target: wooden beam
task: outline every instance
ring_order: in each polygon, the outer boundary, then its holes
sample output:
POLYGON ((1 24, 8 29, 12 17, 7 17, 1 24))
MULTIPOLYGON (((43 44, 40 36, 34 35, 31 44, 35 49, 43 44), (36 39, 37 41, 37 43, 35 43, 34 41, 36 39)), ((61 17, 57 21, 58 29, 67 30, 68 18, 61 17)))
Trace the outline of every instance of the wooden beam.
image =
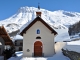
POLYGON ((2 37, 9 37, 6 35, 0 35, 2 37))
POLYGON ((5 45, 10 45, 14 46, 15 45, 11 42, 5 42, 5 45))

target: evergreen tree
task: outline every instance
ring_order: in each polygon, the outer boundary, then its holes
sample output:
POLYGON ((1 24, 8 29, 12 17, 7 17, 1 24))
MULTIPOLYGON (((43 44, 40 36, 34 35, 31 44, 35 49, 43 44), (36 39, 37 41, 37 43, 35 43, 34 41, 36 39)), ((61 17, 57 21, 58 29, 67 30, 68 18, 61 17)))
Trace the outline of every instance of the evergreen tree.
POLYGON ((5 55, 6 59, 8 59, 14 55, 12 54, 16 54, 15 53, 14 47, 9 48, 11 49, 7 49, 3 51, 3 55, 5 55))

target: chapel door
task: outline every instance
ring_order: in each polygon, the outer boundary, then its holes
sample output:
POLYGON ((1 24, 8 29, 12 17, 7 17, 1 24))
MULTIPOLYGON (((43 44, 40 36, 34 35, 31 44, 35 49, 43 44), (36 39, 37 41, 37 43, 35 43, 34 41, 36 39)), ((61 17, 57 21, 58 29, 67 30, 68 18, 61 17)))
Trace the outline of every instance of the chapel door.
POLYGON ((34 44, 34 56, 37 57, 41 57, 42 55, 42 43, 40 41, 36 41, 34 44))

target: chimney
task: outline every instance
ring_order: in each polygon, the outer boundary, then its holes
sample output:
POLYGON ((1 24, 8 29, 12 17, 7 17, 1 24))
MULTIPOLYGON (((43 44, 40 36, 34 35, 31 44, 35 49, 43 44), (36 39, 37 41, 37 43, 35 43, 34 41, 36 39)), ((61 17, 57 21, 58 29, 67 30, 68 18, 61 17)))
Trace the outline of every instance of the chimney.
POLYGON ((37 16, 41 17, 41 12, 36 12, 36 16, 39 17, 37 16))

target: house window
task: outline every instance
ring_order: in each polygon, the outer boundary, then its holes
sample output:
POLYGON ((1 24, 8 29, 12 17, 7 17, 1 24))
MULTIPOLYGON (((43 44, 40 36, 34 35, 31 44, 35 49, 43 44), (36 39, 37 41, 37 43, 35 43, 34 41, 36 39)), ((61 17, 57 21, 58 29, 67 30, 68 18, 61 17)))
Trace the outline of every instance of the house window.
POLYGON ((17 46, 17 41, 15 41, 15 46, 17 46))
POLYGON ((24 45, 22 44, 24 43, 20 42, 20 46, 24 45))
POLYGON ((37 34, 40 34, 40 30, 38 28, 37 30, 37 34))

